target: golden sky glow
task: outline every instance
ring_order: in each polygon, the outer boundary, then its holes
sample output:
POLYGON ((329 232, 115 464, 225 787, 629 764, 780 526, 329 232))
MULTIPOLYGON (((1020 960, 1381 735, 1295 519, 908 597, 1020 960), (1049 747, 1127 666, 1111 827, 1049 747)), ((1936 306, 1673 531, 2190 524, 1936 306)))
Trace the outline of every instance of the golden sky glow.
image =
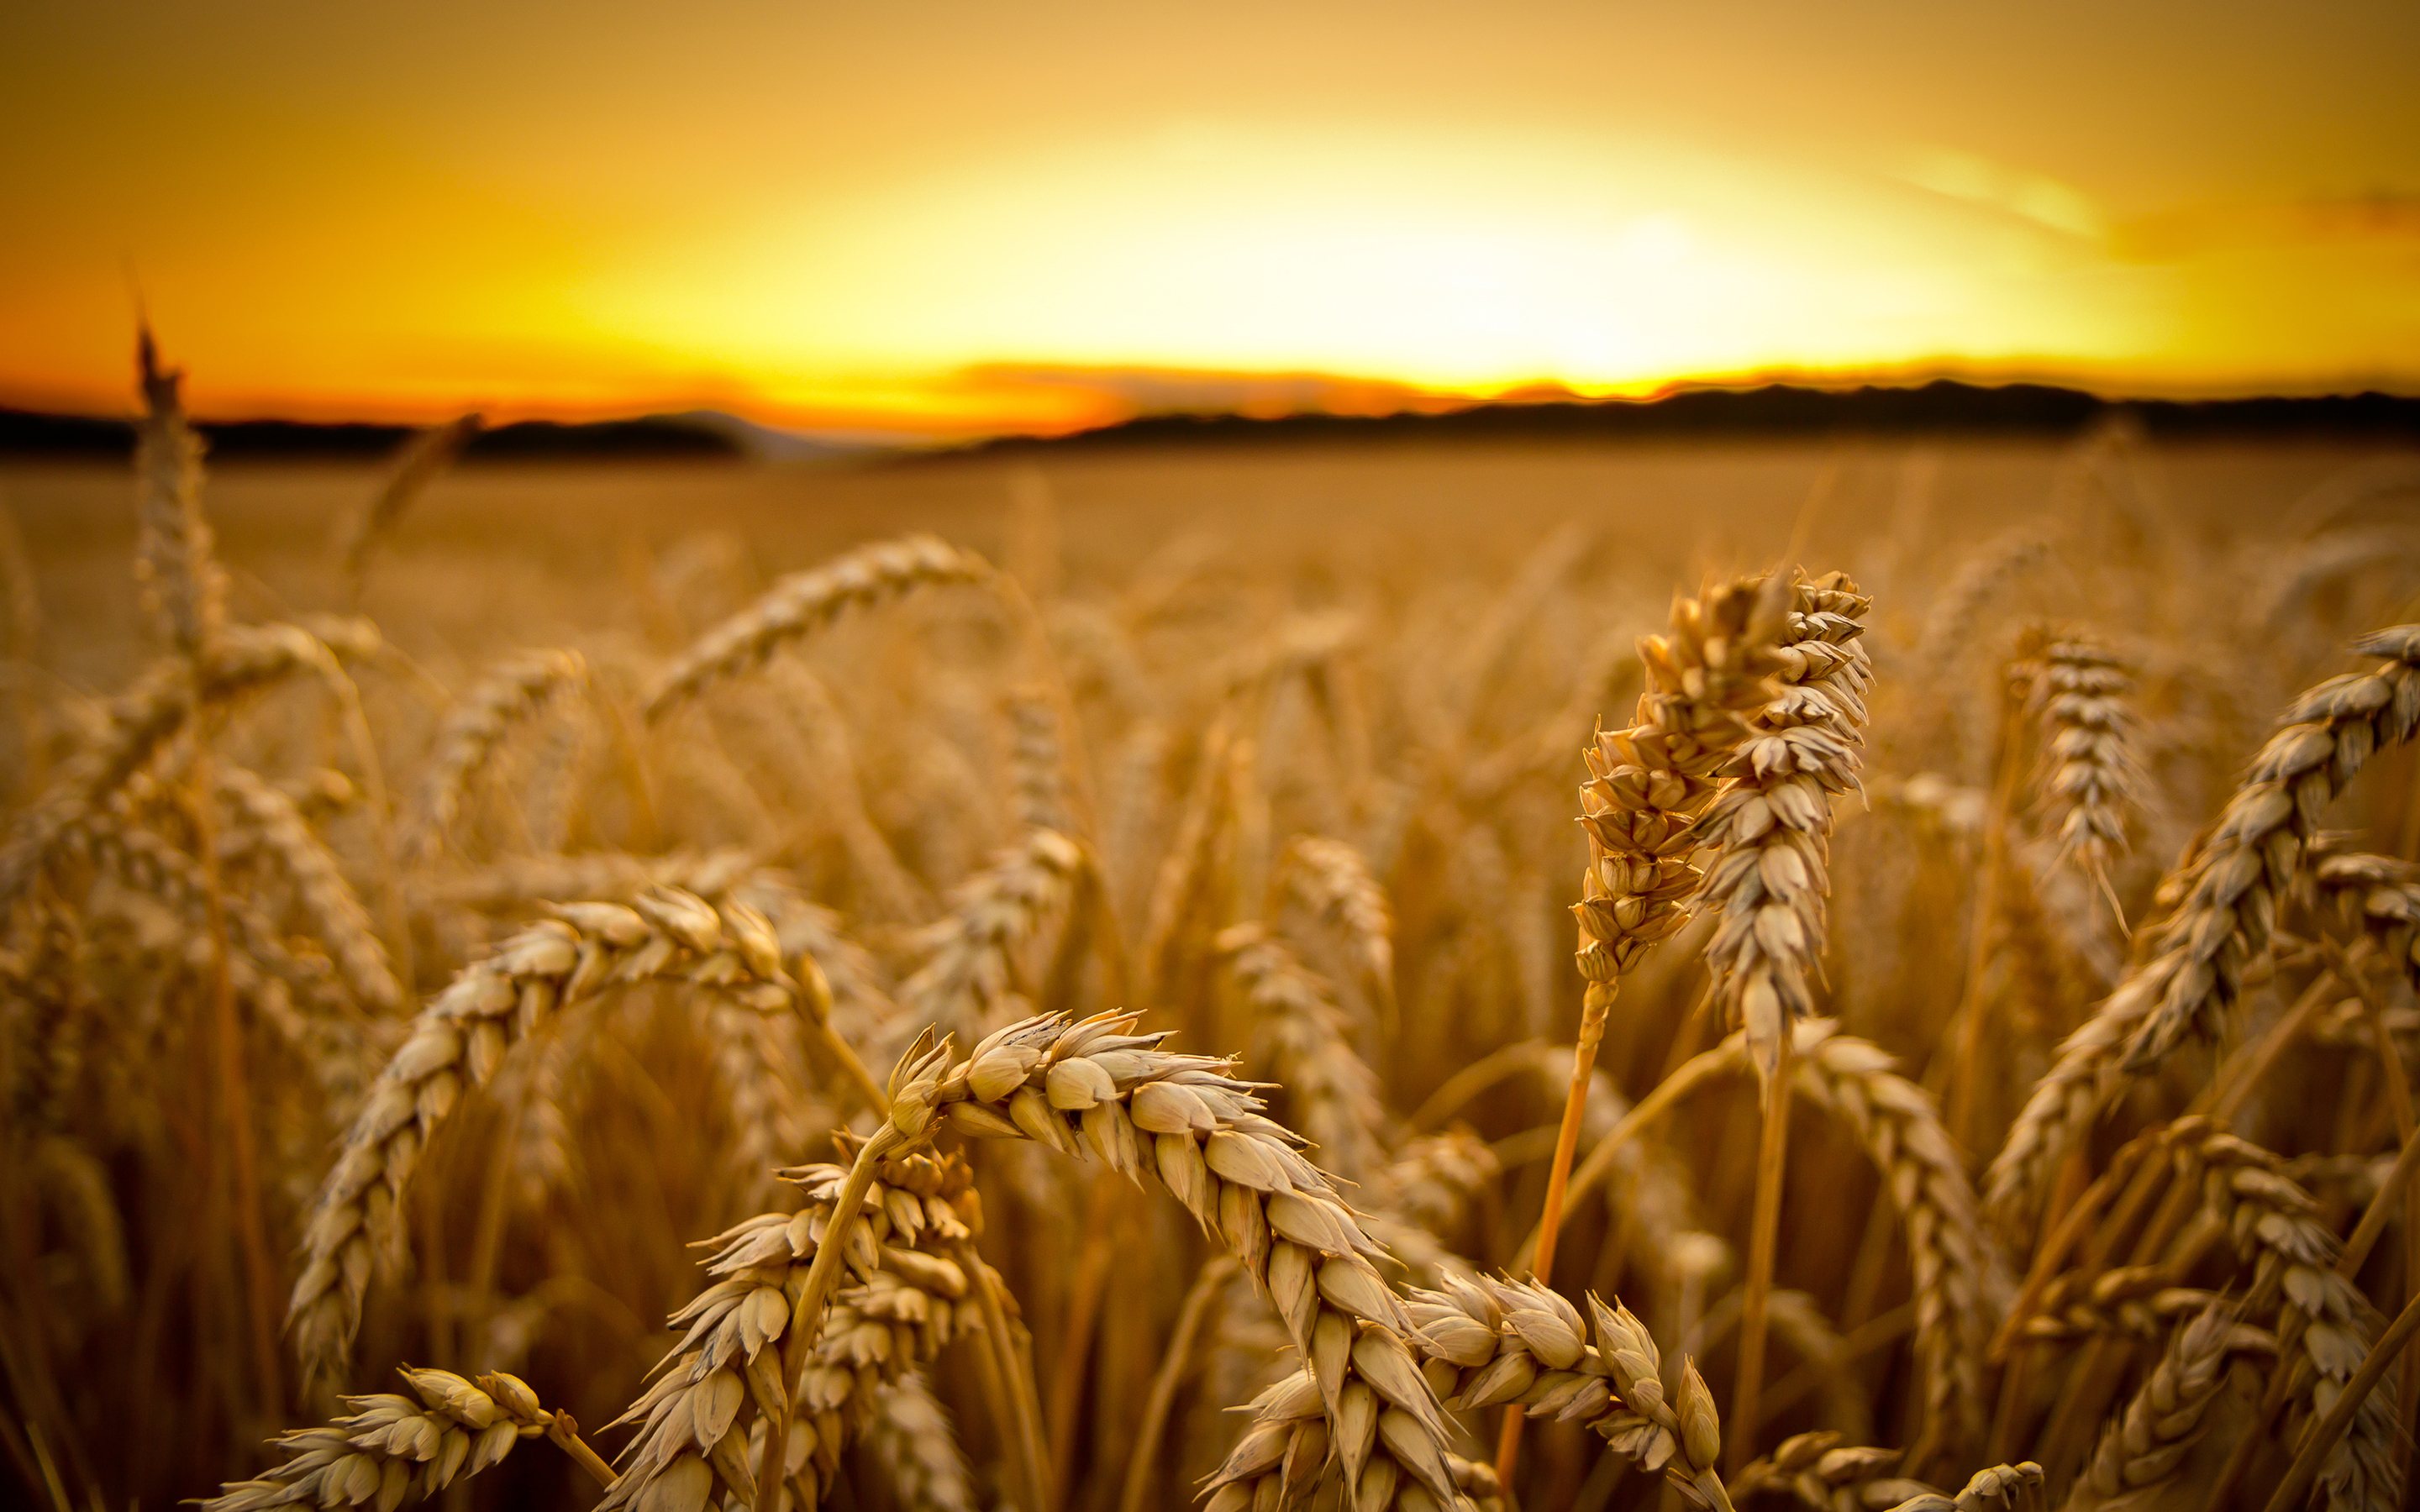
POLYGON ((713 405, 780 422, 940 433, 1073 426, 1155 402, 1385 402, 1380 385, 1473 394, 1540 381, 1604 393, 1776 370, 1832 374, 1951 369, 2149 393, 2420 385, 2420 6, 2397 4, 1883 4, 1124 5, 368 4, 18 0, 0 14, 0 403, 119 409, 136 288, 206 411, 422 416, 477 403, 502 412, 578 414, 713 405), (1264 374, 1334 374, 1365 388, 1247 381, 1264 374))

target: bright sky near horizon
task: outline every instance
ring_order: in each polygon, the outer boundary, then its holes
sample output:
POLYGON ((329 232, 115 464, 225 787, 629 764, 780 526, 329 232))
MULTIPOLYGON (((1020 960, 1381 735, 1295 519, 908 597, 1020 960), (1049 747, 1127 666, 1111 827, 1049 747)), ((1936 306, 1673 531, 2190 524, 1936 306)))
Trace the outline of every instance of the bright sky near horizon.
POLYGON ((1068 427, 1139 401, 1388 403, 1382 384, 1478 395, 1539 381, 1601 393, 1774 371, 1840 375, 1945 369, 2140 393, 2420 387, 2420 7, 2404 0, 1803 4, 1803 0, 1223 3, 892 4, 243 0, 16 0, 0 11, 0 404, 123 409, 137 291, 204 413, 431 417, 464 407, 565 415, 714 405, 778 422, 933 432, 1068 427), (1279 373, 1368 380, 1364 390, 1235 378, 1279 373))

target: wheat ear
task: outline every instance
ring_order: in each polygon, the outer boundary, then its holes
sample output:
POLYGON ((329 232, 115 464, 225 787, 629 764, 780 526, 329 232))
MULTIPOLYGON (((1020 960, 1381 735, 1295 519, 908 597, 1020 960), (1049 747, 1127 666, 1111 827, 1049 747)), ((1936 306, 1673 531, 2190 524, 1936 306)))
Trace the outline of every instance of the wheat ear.
POLYGON ((135 575, 139 596, 156 629, 179 656, 192 662, 206 662, 225 626, 225 573, 214 559, 213 535, 200 503, 202 443, 187 423, 180 400, 181 371, 163 368, 148 327, 138 337, 138 361, 145 412, 137 429, 136 467, 138 488, 135 575))
POLYGON ((283 872, 295 899, 352 992, 365 1004, 383 1011, 401 1002, 402 989, 366 910, 327 848, 310 827, 293 800, 249 771, 226 766, 218 773, 219 789, 243 826, 244 835, 283 872))
POLYGON ((2212 1034, 2242 986, 2245 972, 2267 951, 2279 904, 2303 871, 2305 848, 2319 836, 2319 815, 2381 746, 2406 742, 2420 726, 2420 625, 2404 625, 2365 637, 2352 649, 2382 660, 2377 671, 2331 678, 2297 699, 2214 825, 2183 857, 2160 890, 2175 903, 2165 920, 2143 931, 2125 978, 2087 1022, 2061 1045, 2055 1062, 2031 1092, 1986 1177, 1988 1206, 2006 1224, 2021 1222, 2046 1189, 2051 1172, 2133 1075, 2147 1073, 2189 1036, 2212 1034))
POLYGON ((2135 679, 2125 662, 2086 634, 2072 632, 2049 639, 2030 664, 2028 701, 2041 729, 2042 756, 2036 780, 2035 803, 2054 839, 2058 857, 2075 864, 2106 887, 2106 865, 2126 849, 2129 817, 2141 806, 2144 776, 2136 751, 2138 722, 2130 704, 2135 679))
POLYGON ((1771 1455, 1753 1461, 1729 1482, 1733 1494, 1743 1499, 1761 1491, 1781 1491, 1792 1495, 1809 1512, 1864 1512, 1937 1491, 1924 1483, 1890 1474, 1903 1458, 1902 1450, 1842 1444, 1839 1431, 1819 1430, 1792 1436, 1778 1444, 1771 1455))
POLYGON ((1009 995, 1015 953, 1048 918, 1066 913, 1089 862, 1080 845, 1059 831, 1036 828, 953 892, 950 915, 923 931, 917 941, 924 962, 901 988, 900 997, 911 1022, 936 1024, 954 1032, 980 1035, 1009 995))
POLYGON ((1733 1410, 1732 1468, 1743 1468, 1753 1448, 1761 1410, 1767 1300, 1772 1284, 1787 1142, 1791 1024, 1814 1013, 1812 981, 1824 939, 1832 795, 1857 786, 1870 660, 1859 639, 1869 602, 1843 574, 1832 573, 1817 580, 1799 576, 1792 587, 1792 611, 1777 647, 1779 692, 1755 716, 1753 732, 1726 768, 1730 776, 1699 825, 1702 841, 1720 852, 1705 876, 1705 903, 1724 916, 1706 949, 1728 1020, 1741 1026, 1764 1092, 1733 1410))
MULTIPOLYGON (((1161 1051, 1165 1034, 1131 1035, 1138 1014, 1109 1013, 1072 1023, 1060 1016, 1028 1019, 991 1035, 944 1078, 933 1095, 946 1126, 970 1137, 1027 1137, 1069 1154, 1088 1151, 1129 1178, 1153 1170, 1205 1227, 1218 1233, 1269 1299, 1317 1375, 1326 1432, 1342 1462, 1357 1512, 1402 1504, 1455 1506, 1460 1495, 1446 1459, 1447 1425, 1404 1341, 1409 1326, 1400 1302, 1372 1262, 1387 1256, 1326 1180, 1296 1152, 1297 1137, 1264 1117, 1250 1086, 1232 1077, 1229 1062, 1161 1051)), ((1257 1426, 1212 1482, 1214 1508, 1227 1509, 1267 1467, 1257 1459, 1268 1437, 1257 1426)))
POLYGON ((1368 1182, 1377 1175, 1382 1162, 1384 1114, 1376 1075, 1351 1046, 1344 1014, 1326 981, 1307 967, 1262 924, 1246 922, 1222 932, 1215 942, 1242 993, 1252 1018, 1255 1056, 1284 1083, 1295 1120, 1328 1170, 1352 1181, 1368 1182))
POLYGON ((986 562, 932 536, 920 534, 861 547, 819 566, 783 578, 747 609, 707 631, 682 653, 658 680, 645 700, 645 717, 654 720, 719 682, 737 676, 784 644, 833 620, 851 607, 868 607, 926 586, 989 581, 994 571, 986 562))
POLYGON ((561 905, 558 918, 520 930, 491 957, 468 967, 423 1008, 408 1038, 381 1072, 321 1188, 303 1240, 303 1267, 289 1299, 287 1328, 309 1374, 337 1380, 345 1368, 374 1264, 375 1244, 392 1239, 400 1199, 420 1155, 466 1088, 486 1085, 513 1043, 529 1036, 555 1013, 610 986, 657 980, 685 980, 725 993, 761 1012, 788 1010, 797 990, 782 968, 778 939, 761 913, 727 901, 720 910, 689 894, 664 889, 628 906, 597 903, 561 905))
POLYGON ((877 1393, 865 1439, 883 1470, 900 1512, 977 1512, 978 1505, 950 1419, 934 1395, 923 1369, 905 1371, 886 1389, 877 1393))
POLYGON ((601 1484, 611 1484, 613 1473, 584 1443, 566 1414, 546 1411, 525 1381, 499 1371, 470 1380, 444 1370, 403 1366, 400 1371, 413 1395, 379 1394, 345 1398, 355 1411, 326 1425, 287 1433, 275 1442, 290 1458, 265 1477, 223 1485, 220 1495, 201 1501, 202 1512, 243 1512, 286 1505, 336 1507, 376 1503, 380 1512, 390 1512, 408 1498, 431 1496, 502 1461, 521 1440, 546 1435, 564 1446, 601 1484))
POLYGON ((477 771, 496 754, 515 726, 534 718, 563 690, 583 684, 588 674, 585 661, 576 651, 536 650, 509 656, 481 675, 448 713, 435 738, 409 849, 425 858, 443 844, 477 771))
MULTIPOLYGON (((2318 1204, 2284 1173, 2277 1155, 2231 1134, 2213 1131, 2180 1148, 2186 1171, 2199 1168, 2204 1210, 2223 1219, 2240 1255, 2254 1264, 2255 1301, 2282 1295, 2289 1317, 2278 1341, 2286 1356, 2271 1390, 2305 1393, 2312 1417, 2323 1416, 2350 1380, 2376 1336, 2377 1319, 2366 1299, 2335 1263, 2340 1250, 2334 1233, 2318 1220, 2318 1204)), ((2395 1392, 2391 1389, 2366 1397, 2346 1436, 2332 1446, 2318 1473, 2333 1512, 2357 1512, 2401 1505, 2402 1473, 2393 1447, 2401 1430, 2395 1392)))
POLYGON ((414 500, 453 462, 483 428, 483 417, 473 411, 422 432, 404 446, 380 490, 351 518, 339 552, 339 570, 348 605, 359 604, 371 559, 414 500))
POLYGON ((1312 916, 1327 923, 1342 940, 1377 1005, 1382 1025, 1391 1032, 1395 1015, 1393 919, 1387 894, 1359 850, 1347 841, 1316 835, 1297 835, 1286 844, 1284 875, 1291 892, 1312 916))
POLYGON ((17 817, 0 855, 0 904, 18 898, 51 857, 68 828, 115 797, 184 728, 193 712, 196 688, 204 705, 217 705, 304 671, 334 674, 338 657, 359 658, 375 653, 380 645, 376 630, 363 620, 325 621, 309 629, 289 625, 227 626, 195 678, 179 656, 150 664, 127 690, 110 702, 100 737, 68 763, 39 797, 17 817))
POLYGON ((2145 1490, 2176 1477, 2183 1458, 2208 1430, 2206 1412, 2225 1382, 2226 1367, 2235 1354, 2249 1349, 2273 1353, 2274 1341, 2257 1331, 2243 1327, 2221 1305, 2211 1304, 2174 1331, 2157 1365, 2106 1431, 2065 1504, 2069 1512, 2085 1512, 2127 1493, 2145 1490))
POLYGON ((1563 1297, 1540 1284, 1481 1277, 1448 1279, 1442 1290, 1412 1292, 1409 1309, 1425 1371, 1450 1408, 1472 1410, 1508 1404, 1527 1416, 1583 1424, 1650 1473, 1659 1472, 1693 1505, 1729 1512, 1732 1503, 1716 1465, 1721 1452, 1719 1418, 1712 1396, 1692 1363, 1684 1361, 1677 1397, 1668 1396, 1660 1350, 1643 1324, 1616 1300, 1610 1308, 1591 1295, 1590 1322, 1563 1297))
POLYGON ((839 1455, 870 1424, 878 1396, 959 1335, 983 1328, 973 1278, 945 1250, 975 1236, 982 1213, 962 1159, 894 1154, 873 1161, 859 1204, 861 1221, 841 1232, 833 1221, 853 1167, 819 1164, 783 1172, 809 1199, 798 1213, 770 1212, 749 1219, 714 1238, 706 1270, 716 1280, 670 1319, 686 1335, 656 1368, 651 1387, 616 1421, 640 1427, 620 1456, 625 1471, 603 1505, 699 1504, 717 1477, 744 1503, 759 1495, 768 1423, 785 1425, 780 1473, 800 1506, 813 1506, 839 1471, 839 1455), (800 1357, 795 1394, 783 1355, 815 1261, 830 1242, 846 1273, 800 1357))

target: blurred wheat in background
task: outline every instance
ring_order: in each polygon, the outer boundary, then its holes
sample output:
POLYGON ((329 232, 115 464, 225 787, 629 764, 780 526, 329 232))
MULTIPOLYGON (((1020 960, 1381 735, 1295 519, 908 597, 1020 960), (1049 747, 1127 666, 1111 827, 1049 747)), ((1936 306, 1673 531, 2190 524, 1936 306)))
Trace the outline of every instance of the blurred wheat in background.
POLYGON ((627 486, 706 499, 692 522, 650 495, 647 531, 573 510, 569 473, 448 478, 475 420, 431 433, 384 478, 262 473, 214 490, 171 371, 145 345, 134 516, 101 507, 123 479, 31 477, 0 540, 9 662, 0 1000, 0 1434, 14 1504, 73 1509, 206 1504, 903 1508, 1635 1507, 2399 1509, 2410 1476, 2420 1257, 2412 1056, 2420 1046, 2420 549, 2409 468, 2355 458, 2170 457, 2120 418, 2059 449, 1765 452, 1714 473, 1669 454, 1539 454, 1495 476, 1445 457, 1301 453, 1179 475, 1113 452, 1060 474, 978 459, 893 465, 780 506, 732 503, 728 478, 634 471, 627 486), (1590 501, 1590 466, 1668 502, 1590 501))

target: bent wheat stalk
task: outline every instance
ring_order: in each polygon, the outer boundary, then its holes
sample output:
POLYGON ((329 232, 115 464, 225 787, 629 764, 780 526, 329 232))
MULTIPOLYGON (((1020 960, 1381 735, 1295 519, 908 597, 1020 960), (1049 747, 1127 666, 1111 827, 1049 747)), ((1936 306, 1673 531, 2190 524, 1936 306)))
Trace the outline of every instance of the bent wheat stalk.
POLYGON ((592 903, 560 905, 557 918, 522 929, 489 958, 467 967, 423 1008, 411 1034, 380 1074, 322 1186, 303 1240, 304 1266, 290 1297, 287 1326, 310 1377, 339 1380, 348 1362, 379 1243, 391 1238, 404 1191, 421 1154, 467 1088, 486 1085, 510 1048, 560 1011, 612 986, 658 980, 683 980, 725 993, 760 1012, 788 1010, 798 990, 783 970, 778 943, 769 921, 748 906, 727 900, 719 910, 692 895, 663 888, 628 905, 592 903))
POLYGON ((2322 811, 2380 747, 2406 742, 2420 726, 2420 625, 2377 632, 2354 643, 2355 652, 2382 659, 2376 671, 2331 679, 2301 696, 2258 754, 2217 823, 2190 848, 2160 889, 2175 905, 2164 922, 2143 931, 2125 978, 2093 1015, 2060 1046, 2056 1061, 2033 1089, 1986 1177, 1987 1205, 2000 1222, 2012 1227, 2030 1218, 2055 1168, 2133 1077, 2149 1073, 2189 1037, 2211 1035, 2242 991, 2246 972, 2267 952, 2280 903, 2301 874, 2322 811))
POLYGON ((787 642, 801 638, 853 607, 869 607, 925 586, 990 581, 994 571, 986 561, 929 535, 919 534, 861 547, 817 567, 783 578, 751 607, 707 631, 677 656, 647 693, 644 717, 653 722, 716 684, 737 676, 787 642))

